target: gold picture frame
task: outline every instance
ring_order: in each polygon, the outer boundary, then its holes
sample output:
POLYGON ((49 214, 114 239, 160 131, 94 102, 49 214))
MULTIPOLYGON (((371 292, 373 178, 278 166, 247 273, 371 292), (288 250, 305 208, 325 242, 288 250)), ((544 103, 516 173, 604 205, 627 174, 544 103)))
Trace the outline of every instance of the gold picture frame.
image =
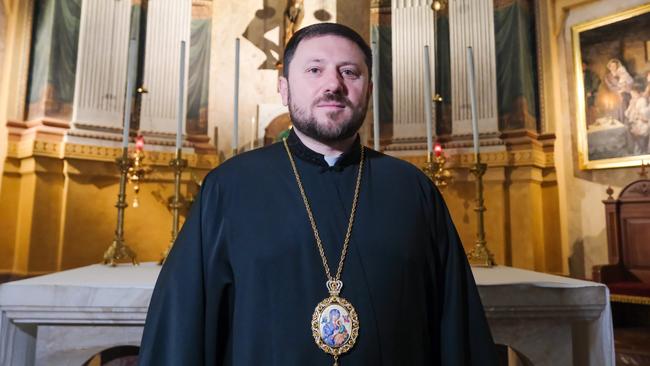
POLYGON ((359 332, 359 319, 355 309, 346 299, 338 296, 330 296, 319 303, 316 307, 312 317, 312 335, 316 344, 325 352, 333 356, 338 357, 347 352, 355 345, 359 332), (326 311, 333 306, 337 306, 345 313, 350 324, 347 339, 340 345, 334 346, 324 341, 321 327, 323 316, 327 316, 326 311))
POLYGON ((646 27, 650 19, 650 3, 635 8, 573 26, 572 32, 574 67, 576 87, 576 111, 579 169, 601 169, 640 166, 644 160, 650 160, 650 61, 646 50, 650 37, 650 27, 646 27))

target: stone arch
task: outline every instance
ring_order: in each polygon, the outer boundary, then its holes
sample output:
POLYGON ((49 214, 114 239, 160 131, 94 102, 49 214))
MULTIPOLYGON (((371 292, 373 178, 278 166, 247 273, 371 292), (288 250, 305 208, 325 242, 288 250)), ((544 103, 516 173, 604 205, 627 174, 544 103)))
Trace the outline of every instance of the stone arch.
POLYGON ((288 130, 291 125, 291 121, 290 117, 288 113, 283 113, 272 120, 265 129, 264 140, 264 146, 269 145, 275 142, 278 137, 284 132, 288 130))
POLYGON ((138 360, 139 346, 123 345, 121 346, 115 346, 101 351, 91 356, 87 361, 82 364, 82 366, 137 366, 138 360))

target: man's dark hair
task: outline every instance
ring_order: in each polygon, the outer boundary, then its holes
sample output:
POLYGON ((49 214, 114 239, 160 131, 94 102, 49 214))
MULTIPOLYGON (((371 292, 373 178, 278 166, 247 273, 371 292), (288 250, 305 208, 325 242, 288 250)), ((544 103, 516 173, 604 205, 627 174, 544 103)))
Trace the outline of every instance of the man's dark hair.
POLYGON ((304 40, 320 36, 331 35, 338 36, 349 40, 353 42, 360 48, 363 53, 370 77, 372 74, 372 53, 370 48, 363 38, 356 32, 352 29, 342 24, 330 23, 318 23, 300 29, 293 35, 285 47, 283 59, 283 77, 288 78, 290 64, 297 48, 300 43, 304 40))

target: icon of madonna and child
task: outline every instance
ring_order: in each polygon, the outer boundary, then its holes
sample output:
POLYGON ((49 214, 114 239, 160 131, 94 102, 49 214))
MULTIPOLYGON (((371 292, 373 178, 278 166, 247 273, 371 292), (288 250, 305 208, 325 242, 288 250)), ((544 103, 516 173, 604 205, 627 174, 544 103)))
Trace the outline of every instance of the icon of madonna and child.
POLYGON ((352 325, 348 311, 341 306, 333 304, 325 308, 322 314, 320 322, 320 335, 324 343, 333 348, 339 348, 346 344, 350 337, 350 332, 352 325))

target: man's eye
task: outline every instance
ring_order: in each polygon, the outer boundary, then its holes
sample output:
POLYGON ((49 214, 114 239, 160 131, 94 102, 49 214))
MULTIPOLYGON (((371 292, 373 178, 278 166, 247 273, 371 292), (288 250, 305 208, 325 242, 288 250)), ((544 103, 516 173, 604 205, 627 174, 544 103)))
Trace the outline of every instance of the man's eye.
POLYGON ((353 70, 345 69, 346 70, 342 70, 341 72, 343 76, 348 77, 354 78, 358 77, 358 73, 357 72, 353 70))
POLYGON ((320 69, 316 67, 312 67, 307 69, 307 73, 316 74, 320 72, 320 69))

